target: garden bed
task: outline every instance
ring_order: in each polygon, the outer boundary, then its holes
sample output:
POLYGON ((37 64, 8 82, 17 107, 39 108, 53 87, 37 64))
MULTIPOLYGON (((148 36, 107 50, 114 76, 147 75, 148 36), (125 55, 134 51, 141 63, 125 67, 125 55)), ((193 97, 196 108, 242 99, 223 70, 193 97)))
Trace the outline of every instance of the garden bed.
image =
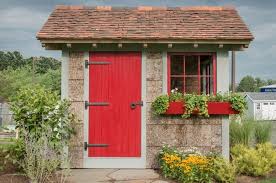
MULTIPOLYGON (((209 116, 210 115, 225 115, 234 114, 238 114, 240 113, 232 108, 230 103, 228 102, 207 102, 207 107, 209 116)), ((171 102, 170 101, 169 106, 165 113, 167 115, 180 115, 184 113, 185 111, 185 104, 182 102, 171 102)), ((194 109, 193 114, 197 114, 199 112, 195 110, 194 109)))

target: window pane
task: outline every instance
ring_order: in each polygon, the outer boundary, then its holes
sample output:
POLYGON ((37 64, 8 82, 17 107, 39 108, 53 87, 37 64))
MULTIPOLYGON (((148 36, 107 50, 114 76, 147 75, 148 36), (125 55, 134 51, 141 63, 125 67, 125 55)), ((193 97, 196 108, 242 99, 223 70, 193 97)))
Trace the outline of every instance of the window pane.
POLYGON ((203 55, 205 56, 200 56, 200 65, 201 83, 201 94, 212 94, 213 92, 213 74, 212 68, 213 70, 212 61, 212 56, 208 55, 203 55))
POLYGON ((198 85, 198 77, 186 77, 185 80, 185 92, 188 93, 193 94, 191 93, 195 94, 198 94, 199 90, 198 85))
POLYGON ((171 75, 182 75, 184 74, 183 69, 183 58, 185 58, 181 55, 175 55, 171 57, 171 75))
POLYGON ((212 94, 213 92, 213 77, 203 76, 201 78, 201 94, 212 94))
POLYGON ((180 78, 172 77, 171 80, 171 90, 174 89, 176 89, 177 88, 179 92, 183 92, 183 78, 182 77, 180 78))
POLYGON ((186 73, 184 74, 189 75, 198 75, 198 56, 186 56, 185 59, 185 65, 186 73))

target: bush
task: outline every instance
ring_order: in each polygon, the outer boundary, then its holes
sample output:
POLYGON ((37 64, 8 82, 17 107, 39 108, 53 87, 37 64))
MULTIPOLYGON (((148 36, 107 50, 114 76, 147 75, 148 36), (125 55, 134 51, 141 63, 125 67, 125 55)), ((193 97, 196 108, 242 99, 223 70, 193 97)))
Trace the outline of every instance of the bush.
POLYGON ((4 164, 11 162, 16 168, 20 169, 23 167, 20 167, 20 160, 22 160, 24 156, 25 150, 24 143, 22 139, 11 139, 9 143, 5 145, 5 147, 1 149, 0 150, 2 154, 5 154, 5 159, 4 164))
POLYGON ((210 182, 214 179, 219 182, 224 182, 231 183, 235 181, 235 169, 232 164, 228 162, 222 158, 217 156, 206 156, 193 152, 181 152, 173 148, 164 147, 160 152, 159 157, 160 168, 162 173, 166 178, 170 178, 184 183, 189 182, 189 183, 196 182, 210 182))
POLYGON ((246 121, 239 122, 235 121, 231 121, 230 124, 230 142, 231 146, 233 146, 237 144, 242 144, 248 146, 252 140, 254 127, 254 123, 253 122, 249 120, 244 120, 246 121))
MULTIPOLYGON (((51 182, 53 178, 57 176, 56 171, 64 161, 67 161, 67 156, 63 150, 62 145, 67 145, 61 140, 59 148, 54 147, 47 138, 52 136, 54 132, 51 128, 45 128, 44 131, 39 138, 35 135, 23 130, 23 134, 25 147, 25 153, 23 158, 21 162, 21 165, 24 171, 33 183, 44 183, 51 182)), ((56 178, 55 182, 63 182, 60 178, 56 178)))
POLYGON ((17 157, 17 160, 25 172, 32 182, 38 182, 40 183, 49 182, 49 178, 54 176, 57 169, 66 158, 63 148, 67 146, 71 136, 74 132, 73 125, 75 121, 74 115, 69 112, 69 102, 65 100, 60 101, 58 94, 49 91, 41 87, 37 86, 36 87, 20 90, 16 96, 12 99, 11 108, 16 125, 19 130, 19 139, 23 144, 23 153, 19 154, 21 158, 17 157))
POLYGON ((275 165, 276 153, 272 146, 272 144, 266 143, 268 144, 263 144, 259 145, 258 144, 256 148, 250 148, 246 146, 242 145, 236 145, 231 149, 231 153, 233 160, 233 162, 237 168, 237 172, 241 174, 243 174, 255 176, 262 176, 266 175, 272 170, 275 165))
POLYGON ((224 159, 221 157, 217 157, 213 158, 213 167, 212 169, 213 173, 213 177, 217 182, 228 183, 234 183, 235 181, 236 174, 236 170, 234 166, 228 161, 224 159))
POLYGON ((53 145, 57 145, 62 139, 68 141, 74 132, 72 127, 72 123, 75 119, 74 115, 68 112, 70 104, 68 101, 64 100, 60 101, 58 94, 45 89, 42 87, 37 86, 32 88, 23 89, 19 91, 15 97, 11 101, 11 110, 13 114, 14 121, 16 122, 16 126, 19 130, 23 129, 27 131, 31 134, 35 134, 38 138, 43 132, 46 125, 47 128, 49 126, 53 131, 53 135, 49 137, 49 139, 53 145))
POLYGON ((255 140, 257 144, 269 142, 271 138, 272 128, 272 124, 268 122, 266 122, 259 121, 255 123, 255 140))

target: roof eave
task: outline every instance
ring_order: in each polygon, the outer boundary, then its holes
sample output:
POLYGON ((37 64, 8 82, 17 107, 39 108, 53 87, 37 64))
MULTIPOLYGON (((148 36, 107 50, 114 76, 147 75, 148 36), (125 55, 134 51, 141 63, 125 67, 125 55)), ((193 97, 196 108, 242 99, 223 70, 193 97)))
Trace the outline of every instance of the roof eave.
POLYGON ((251 39, 202 39, 56 39, 50 38, 52 39, 45 38, 41 38, 37 37, 38 41, 39 39, 41 43, 90 43, 169 43, 188 44, 195 44, 193 43, 202 44, 242 44, 249 45, 253 38, 251 39))

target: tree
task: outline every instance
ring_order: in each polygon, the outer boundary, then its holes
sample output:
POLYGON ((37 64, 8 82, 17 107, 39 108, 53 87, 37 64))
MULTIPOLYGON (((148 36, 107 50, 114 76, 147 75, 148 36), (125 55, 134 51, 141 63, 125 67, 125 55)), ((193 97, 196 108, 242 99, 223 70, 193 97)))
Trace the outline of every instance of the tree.
POLYGON ((23 57, 20 52, 17 51, 9 52, 0 51, 0 71, 3 70, 7 69, 9 67, 13 68, 14 69, 15 69, 24 65, 25 63, 25 62, 23 58, 23 57))
POLYGON ((61 65, 61 62, 54 58, 49 57, 45 57, 41 56, 42 57, 37 57, 23 58, 22 54, 21 53, 17 51, 9 52, 0 51, 0 71, 7 69, 10 67, 14 69, 20 68, 21 67, 28 66, 32 68, 34 63, 34 68, 36 73, 42 73, 42 74, 46 73, 49 69, 55 70, 60 69, 61 65))
POLYGON ((45 74, 35 73, 34 81, 32 75, 33 74, 30 74, 32 70, 33 69, 28 66, 27 66, 15 69, 9 68, 0 72, 0 99, 3 100, 8 101, 10 97, 13 97, 16 93, 18 91, 21 89, 25 88, 29 88, 35 85, 44 86, 45 88, 55 92, 59 95, 60 95, 61 87, 61 73, 60 69, 58 70, 48 70, 45 74))
POLYGON ((57 70, 61 68, 61 62, 53 58, 49 57, 31 57, 27 59, 26 60, 26 64, 31 67, 33 67, 33 63, 34 61, 35 72, 38 73, 44 74, 49 70, 57 70))
POLYGON ((238 86, 237 89, 238 92, 254 92, 256 87, 255 83, 255 79, 251 76, 247 76, 243 77, 238 86))

